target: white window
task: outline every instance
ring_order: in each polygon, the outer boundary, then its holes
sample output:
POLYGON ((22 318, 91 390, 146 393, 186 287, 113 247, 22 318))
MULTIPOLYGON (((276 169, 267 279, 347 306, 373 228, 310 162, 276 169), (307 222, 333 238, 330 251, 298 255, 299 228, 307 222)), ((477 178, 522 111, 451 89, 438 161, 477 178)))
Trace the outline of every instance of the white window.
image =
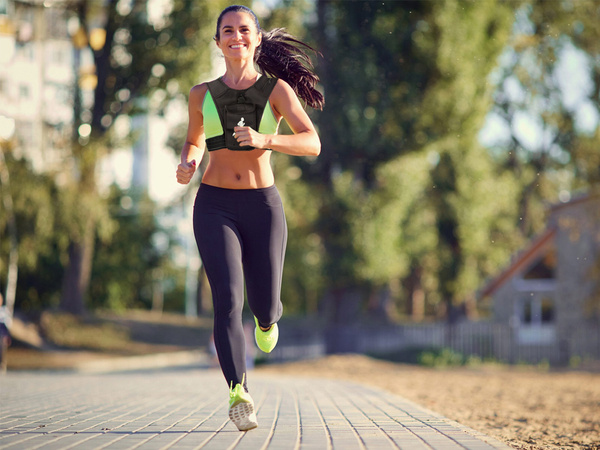
POLYGON ((527 297, 522 297, 520 304, 520 323, 526 325, 536 325, 549 324, 554 322, 554 303, 551 297, 542 295, 530 295, 527 297))
POLYGON ((551 295, 537 292, 527 294, 520 298, 516 305, 516 315, 518 319, 519 325, 517 329, 517 337, 520 344, 553 344, 556 339, 556 332, 554 324, 555 318, 555 313, 554 302, 551 295))

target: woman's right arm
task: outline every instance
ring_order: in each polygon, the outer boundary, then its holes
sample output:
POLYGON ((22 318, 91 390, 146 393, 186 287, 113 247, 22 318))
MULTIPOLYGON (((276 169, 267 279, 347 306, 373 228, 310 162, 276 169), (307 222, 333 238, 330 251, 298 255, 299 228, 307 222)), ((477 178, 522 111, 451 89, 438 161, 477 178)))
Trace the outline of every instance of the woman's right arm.
POLYGON ((176 173, 178 183, 183 184, 188 184, 193 176, 204 154, 204 131, 202 111, 202 104, 207 88, 206 84, 195 85, 190 91, 188 106, 189 119, 186 140, 183 146, 181 154, 181 163, 178 165, 176 173))

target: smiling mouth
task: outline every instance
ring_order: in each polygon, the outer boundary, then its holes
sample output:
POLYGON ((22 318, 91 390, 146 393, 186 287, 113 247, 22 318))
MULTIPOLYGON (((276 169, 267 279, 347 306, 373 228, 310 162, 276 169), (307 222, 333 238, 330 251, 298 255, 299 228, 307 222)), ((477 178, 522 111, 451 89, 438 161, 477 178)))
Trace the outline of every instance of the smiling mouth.
POLYGON ((242 44, 236 44, 229 47, 233 49, 238 49, 243 48, 246 46, 242 44))

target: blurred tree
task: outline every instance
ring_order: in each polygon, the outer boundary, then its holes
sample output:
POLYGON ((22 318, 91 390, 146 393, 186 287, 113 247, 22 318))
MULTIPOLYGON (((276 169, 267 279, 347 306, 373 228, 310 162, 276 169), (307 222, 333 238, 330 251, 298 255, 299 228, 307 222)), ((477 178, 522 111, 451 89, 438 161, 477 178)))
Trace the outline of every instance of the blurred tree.
MULTIPOLYGON (((4 210, 0 217, 0 255, 10 255, 12 245, 17 244, 19 271, 19 281, 16 288, 16 308, 26 311, 34 310, 57 304, 60 287, 60 255, 61 237, 66 234, 61 230, 58 218, 60 210, 56 208, 58 201, 58 189, 52 176, 35 172, 28 161, 21 159, 16 159, 11 151, 7 151, 4 156, 4 162, 11 176, 10 187, 3 183, 1 187, 3 195, 9 194, 12 199, 14 226, 19 239, 3 239, 9 232, 11 216, 4 210)), ((5 258, 0 258, 0 273, 5 274, 8 269, 5 258)))
POLYGON ((417 99, 420 95, 418 88, 427 82, 426 61, 415 53, 410 39, 416 22, 427 14, 428 4, 417 2, 334 2, 318 1, 317 6, 318 23, 315 31, 318 41, 317 47, 325 57, 318 62, 326 99, 326 109, 317 119, 323 150, 316 163, 301 166, 314 185, 321 203, 317 227, 325 247, 325 273, 332 292, 326 296, 333 305, 327 307, 334 321, 341 321, 346 297, 370 297, 369 292, 382 286, 381 277, 371 281, 368 274, 376 272, 375 266, 365 267, 368 262, 378 261, 388 268, 403 267, 388 256, 399 248, 398 230, 379 214, 387 214, 389 218, 402 216, 402 212, 388 214, 388 205, 383 202, 372 204, 376 179, 377 166, 414 149, 413 132, 417 99), (390 89, 403 86, 402 108, 395 108, 390 89), (377 225, 388 226, 386 240, 372 233, 377 225), (380 258, 375 249, 379 246, 386 246, 385 258, 380 258), (407 59, 413 63, 410 71, 404 66, 407 59))
POLYGON ((511 222, 501 217, 513 217, 514 184, 510 176, 498 177, 486 152, 477 144, 477 134, 491 105, 491 91, 487 79, 508 37, 514 14, 510 4, 498 1, 394 2, 340 2, 318 1, 318 48, 326 56, 320 66, 327 102, 326 111, 318 120, 324 150, 317 163, 303 167, 322 195, 319 227, 326 254, 325 270, 332 283, 337 312, 344 308, 344 297, 352 290, 366 291, 367 298, 386 298, 376 294, 381 290, 398 291, 397 280, 402 279, 409 292, 404 293, 405 301, 424 297, 432 304, 441 302, 447 307, 463 301, 476 290, 481 278, 493 272, 515 245, 509 234, 511 222), (402 167, 412 167, 414 172, 406 172, 402 167))
POLYGON ((293 164, 293 159, 284 155, 273 156, 273 165, 277 181, 277 185, 284 203, 288 228, 288 237, 282 286, 282 294, 286 313, 304 313, 313 314, 317 313, 320 298, 327 280, 323 271, 323 244, 319 235, 315 230, 315 224, 318 220, 319 211, 318 204, 315 200, 312 186, 301 178, 302 173, 300 169, 293 164))
POLYGON ((90 285, 91 306, 95 308, 99 307, 112 310, 122 310, 134 307, 148 309, 152 306, 153 295, 157 290, 162 291, 162 287, 156 285, 156 281, 161 281, 162 277, 157 277, 157 272, 166 264, 167 252, 158 248, 152 244, 157 233, 165 233, 158 225, 155 218, 156 208, 153 201, 145 195, 133 201, 137 193, 123 191, 113 184, 110 190, 108 201, 111 215, 117 228, 110 238, 97 240, 93 268, 93 274, 90 285))
POLYGON ((266 16, 261 18, 261 27, 268 31, 274 28, 285 28, 290 34, 307 39, 303 41, 309 43, 312 41, 306 31, 315 5, 307 0, 280 0, 271 8, 266 16))
POLYGON ((545 211, 547 203, 568 199, 571 192, 586 191, 600 183, 600 153, 597 148, 600 141, 600 66, 597 62, 600 55, 600 31, 597 25, 600 18, 599 2, 588 0, 562 2, 528 1, 517 12, 517 18, 509 44, 502 56, 500 66, 494 75, 496 87, 494 107, 489 122, 504 132, 495 136, 489 136, 488 141, 496 160, 505 170, 516 174, 521 186, 518 221, 519 230, 525 237, 537 232, 545 225, 545 211))
MULTIPOLYGON (((6 230, 9 244, 6 273, 6 287, 5 292, 0 287, 0 295, 4 300, 9 315, 13 314, 16 295, 16 290, 18 278, 18 241, 15 215, 13 201, 13 196, 10 187, 10 174, 4 154, 5 150, 9 150, 11 146, 11 141, 0 137, 0 203, 3 209, 3 214, 5 222, 5 226, 0 225, 0 230, 6 230)), ((0 273, 2 268, 0 265, 0 273)))
POLYGON ((489 75, 497 65, 497 58, 508 39, 514 15, 511 5, 504 2, 457 2, 434 3, 432 25, 436 29, 414 38, 418 47, 431 52, 435 63, 432 69, 435 82, 428 87, 424 96, 416 133, 429 136, 423 149, 438 161, 432 171, 428 199, 436 214, 439 266, 437 272, 439 298, 448 318, 453 306, 463 304, 469 309, 481 280, 495 272, 518 244, 511 235, 511 222, 505 218, 515 216, 516 182, 511 176, 500 177, 491 162, 489 155, 478 143, 478 133, 491 106, 491 87, 488 81, 489 75))
POLYGON ((97 162, 110 150, 110 136, 107 132, 120 114, 145 113, 146 104, 158 111, 164 106, 168 98, 179 93, 180 84, 191 85, 193 80, 210 67, 211 57, 209 43, 214 31, 214 18, 224 2, 196 2, 189 0, 176 0, 165 9, 152 9, 152 2, 110 2, 101 4, 85 0, 72 3, 74 13, 81 27, 74 37, 74 41, 81 50, 92 51, 95 72, 85 80, 79 79, 82 89, 92 90, 92 105, 81 105, 82 96, 78 86, 75 95, 75 133, 72 145, 76 174, 70 185, 64 189, 64 204, 76 205, 65 218, 69 230, 68 263, 64 274, 61 309, 80 314, 84 309, 84 298, 90 281, 95 237, 98 231, 107 231, 110 227, 102 225, 109 217, 106 204, 99 195, 96 180, 97 162), (148 97, 150 102, 139 102, 142 97, 148 97))

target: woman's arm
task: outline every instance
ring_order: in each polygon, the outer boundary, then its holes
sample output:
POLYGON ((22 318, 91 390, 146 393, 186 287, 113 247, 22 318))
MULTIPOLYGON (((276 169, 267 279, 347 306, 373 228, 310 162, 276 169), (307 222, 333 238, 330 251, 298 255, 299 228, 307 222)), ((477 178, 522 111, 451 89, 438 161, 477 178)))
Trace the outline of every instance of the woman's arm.
POLYGON ((195 173, 196 169, 204 154, 204 131, 202 111, 202 104, 207 88, 206 84, 201 84, 193 87, 190 91, 188 106, 189 119, 186 140, 183 146, 181 154, 181 162, 178 166, 176 171, 177 181, 181 184, 188 184, 195 173))
POLYGON ((293 90, 288 83, 280 79, 275 86, 271 95, 272 104, 276 113, 282 116, 287 122, 294 135, 267 135, 261 134, 248 127, 235 127, 236 138, 241 145, 248 145, 258 148, 266 148, 291 155, 302 156, 315 156, 319 155, 321 148, 320 140, 312 122, 305 111, 293 90))

